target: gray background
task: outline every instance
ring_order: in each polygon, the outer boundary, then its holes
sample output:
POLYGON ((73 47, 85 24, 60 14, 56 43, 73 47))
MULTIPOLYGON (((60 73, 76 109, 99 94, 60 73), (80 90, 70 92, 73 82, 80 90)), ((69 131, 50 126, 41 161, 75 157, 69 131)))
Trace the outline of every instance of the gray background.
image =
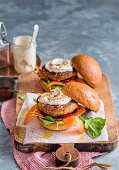
MULTIPOLYGON (((92 56, 98 60, 104 73, 108 75, 110 79, 111 86, 116 115, 119 117, 119 106, 118 102, 119 96, 119 78, 118 74, 119 70, 119 0, 33 0, 12 0, 14 1, 6 0, 0 0, 0 21, 3 21, 5 23, 8 33, 8 40, 11 42, 14 36, 26 34, 32 35, 33 28, 34 24, 38 24, 40 28, 39 33, 37 39, 37 52, 40 56, 43 64, 49 59, 57 57, 66 58, 70 58, 74 55, 80 53, 85 53, 92 56)), ((18 169, 13 158, 9 135, 1 121, 0 124, 0 170, 14 170, 18 169)), ((119 170, 119 146, 117 149, 106 155, 96 159, 96 161, 103 162, 111 162, 114 166, 110 169, 119 170)))

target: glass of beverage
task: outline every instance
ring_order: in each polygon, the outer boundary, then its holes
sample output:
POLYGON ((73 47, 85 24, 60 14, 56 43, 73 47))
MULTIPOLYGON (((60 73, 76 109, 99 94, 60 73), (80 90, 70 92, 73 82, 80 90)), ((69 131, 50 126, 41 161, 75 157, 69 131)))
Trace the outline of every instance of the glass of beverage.
POLYGON ((20 36, 14 37, 12 47, 14 62, 14 66, 15 70, 19 73, 29 72, 34 70, 35 69, 36 61, 36 42, 32 41, 32 37, 27 35, 24 35, 20 36))

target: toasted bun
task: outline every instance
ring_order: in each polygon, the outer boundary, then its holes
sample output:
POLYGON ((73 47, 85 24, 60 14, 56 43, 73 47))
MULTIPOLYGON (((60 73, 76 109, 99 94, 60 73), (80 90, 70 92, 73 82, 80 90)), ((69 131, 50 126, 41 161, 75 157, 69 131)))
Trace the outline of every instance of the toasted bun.
POLYGON ((75 68, 83 78, 90 86, 95 87, 101 82, 102 78, 102 74, 101 69, 99 65, 95 59, 91 57, 84 54, 79 54, 81 55, 74 56, 72 59, 72 63, 75 68))
POLYGON ((70 97, 74 100, 80 103, 86 107, 87 108, 96 112, 97 112, 100 106, 100 99, 98 95, 94 89, 93 89, 89 86, 85 84, 77 82, 72 82, 68 83, 62 88, 62 92, 66 95, 70 97))
POLYGON ((46 83, 41 79, 39 80, 41 85, 41 86, 43 89, 44 90, 48 92, 50 91, 50 87, 48 87, 46 83))
POLYGON ((73 126, 75 123, 75 121, 72 123, 68 125, 66 124, 62 124, 58 125, 58 129, 57 128, 57 124, 55 123, 53 123, 49 125, 45 125, 42 121, 42 120, 39 119, 40 122, 42 126, 50 130, 56 130, 54 131, 58 130, 57 131, 64 130, 66 130, 73 126))

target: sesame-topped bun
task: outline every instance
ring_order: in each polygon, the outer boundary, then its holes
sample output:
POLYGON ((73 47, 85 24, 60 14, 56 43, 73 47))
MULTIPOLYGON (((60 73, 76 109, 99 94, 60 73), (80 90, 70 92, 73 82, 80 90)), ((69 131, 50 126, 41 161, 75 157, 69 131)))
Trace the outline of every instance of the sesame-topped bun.
POLYGON ((72 59, 72 63, 75 68, 77 71, 90 86, 95 87, 101 82, 102 78, 102 74, 101 69, 98 63, 95 59, 90 56, 83 54, 79 54, 81 55, 74 56, 72 59))
POLYGON ((65 84, 65 85, 62 89, 62 91, 63 93, 79 103, 83 105, 87 108, 93 111, 97 112, 100 106, 100 99, 98 95, 94 89, 93 89, 89 86, 85 84, 77 82, 72 82, 65 84))

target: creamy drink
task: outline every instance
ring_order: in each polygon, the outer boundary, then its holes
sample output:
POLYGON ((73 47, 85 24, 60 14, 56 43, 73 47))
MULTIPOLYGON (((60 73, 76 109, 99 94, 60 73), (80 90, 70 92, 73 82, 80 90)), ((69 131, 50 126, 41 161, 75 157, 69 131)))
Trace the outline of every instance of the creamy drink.
POLYGON ((23 35, 24 36, 19 36, 14 38, 13 41, 13 45, 12 50, 13 48, 14 64, 15 70, 19 73, 28 72, 33 71, 35 69, 36 61, 36 43, 34 42, 32 42, 32 38, 31 36, 23 35))

